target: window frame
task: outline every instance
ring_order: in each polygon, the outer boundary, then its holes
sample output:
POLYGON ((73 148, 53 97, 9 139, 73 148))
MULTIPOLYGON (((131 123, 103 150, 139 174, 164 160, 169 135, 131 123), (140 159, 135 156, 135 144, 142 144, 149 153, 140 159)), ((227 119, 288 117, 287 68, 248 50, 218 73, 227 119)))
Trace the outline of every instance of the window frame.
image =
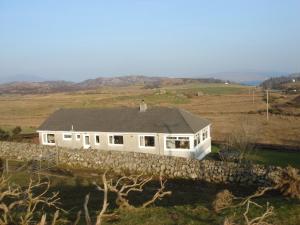
POLYGON ((119 134, 113 133, 115 134, 108 134, 108 145, 113 146, 123 146, 124 144, 124 134, 119 134), (122 136, 123 138, 123 144, 118 144, 114 143, 114 136, 122 136), (112 137, 113 143, 110 143, 110 137, 112 137))
POLYGON ((43 132, 42 135, 42 141, 43 145, 56 145, 55 134, 56 133, 50 132, 43 132), (49 143, 48 141, 48 137, 49 133, 50 135, 54 135, 54 143, 49 143), (46 141, 45 138, 44 137, 46 137, 46 141))
POLYGON ((204 128, 201 133, 202 133, 201 137, 202 135, 202 141, 203 141, 207 140, 209 136, 208 133, 208 128, 204 128))
POLYGON ((196 148, 201 145, 203 140, 202 139, 202 134, 201 130, 195 134, 194 137, 194 147, 196 148), (196 142, 196 146, 195 144, 196 142))
POLYGON ((76 141, 80 141, 81 139, 81 134, 79 133, 75 133, 75 137, 76 141), (78 137, 79 135, 79 139, 78 137))
POLYGON ((193 138, 193 134, 174 134, 170 135, 165 135, 164 138, 164 150, 167 151, 185 151, 183 152, 190 151, 195 151, 195 148, 192 146, 194 145, 193 138), (181 138, 188 138, 189 144, 189 148, 167 148, 167 139, 170 138, 171 138, 175 140, 184 140, 181 138))
POLYGON ((94 141, 95 145, 100 145, 100 139, 101 141, 100 134, 94 134, 94 141), (97 137, 99 137, 99 142, 97 142, 97 137))
MULTIPOLYGON (((152 134, 141 134, 143 135, 138 135, 138 138, 139 148, 145 148, 149 149, 147 148, 153 148, 151 149, 156 148, 156 135, 152 134), (144 138, 147 136, 148 137, 154 137, 154 146, 144 146, 146 145, 142 146, 141 143, 141 137, 145 137, 144 138)), ((145 139, 144 140, 145 142, 145 139)))
POLYGON ((70 132, 64 132, 63 135, 63 140, 67 141, 71 141, 73 138, 73 134, 70 132), (68 138, 65 138, 65 135, 69 135, 72 137, 68 138))

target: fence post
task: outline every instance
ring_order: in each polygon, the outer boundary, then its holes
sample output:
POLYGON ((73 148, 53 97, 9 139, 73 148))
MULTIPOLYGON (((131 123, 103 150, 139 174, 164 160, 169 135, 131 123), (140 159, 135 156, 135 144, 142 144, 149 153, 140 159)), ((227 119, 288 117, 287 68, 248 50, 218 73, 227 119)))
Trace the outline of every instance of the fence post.
POLYGON ((56 155, 57 155, 56 159, 56 163, 57 167, 59 163, 59 156, 60 152, 58 147, 57 146, 56 144, 56 155))
POLYGON ((5 171, 7 175, 9 172, 9 166, 8 159, 5 159, 5 171))

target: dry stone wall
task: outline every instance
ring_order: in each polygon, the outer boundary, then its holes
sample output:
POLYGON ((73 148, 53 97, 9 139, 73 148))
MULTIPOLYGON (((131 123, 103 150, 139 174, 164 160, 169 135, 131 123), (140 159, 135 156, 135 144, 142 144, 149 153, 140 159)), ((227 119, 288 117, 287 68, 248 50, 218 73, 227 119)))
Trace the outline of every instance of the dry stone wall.
POLYGON ((0 142, 0 158, 14 159, 27 161, 30 160, 56 160, 60 165, 72 168, 86 168, 98 170, 104 170, 111 169, 118 173, 124 171, 128 171, 134 173, 142 173, 154 175, 162 175, 168 178, 173 178, 196 179, 216 183, 236 183, 246 185, 250 184, 257 185, 269 185, 276 181, 281 174, 282 168, 273 166, 253 165, 241 165, 241 164, 209 160, 198 160, 175 157, 141 153, 115 151, 95 150, 77 150, 57 147, 37 145, 26 143, 0 142))

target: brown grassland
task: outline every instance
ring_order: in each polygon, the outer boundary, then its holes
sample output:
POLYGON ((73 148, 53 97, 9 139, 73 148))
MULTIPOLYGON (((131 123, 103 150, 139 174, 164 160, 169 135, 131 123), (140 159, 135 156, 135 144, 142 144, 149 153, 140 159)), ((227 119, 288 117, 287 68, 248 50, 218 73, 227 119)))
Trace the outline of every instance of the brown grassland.
MULTIPOLYGON (((258 142, 265 143, 295 145, 300 145, 300 116, 281 114, 271 114, 268 122, 266 119, 264 95, 261 89, 246 86, 218 84, 191 84, 187 85, 171 86, 162 87, 167 93, 161 92, 157 89, 146 89, 141 86, 101 88, 97 90, 66 93, 45 94, 31 95, 4 95, 0 96, 0 128, 9 129, 15 126, 21 126, 25 132, 32 132, 53 112, 59 108, 82 107, 110 107, 123 106, 136 107, 142 98, 151 106, 172 106, 186 109, 196 114, 209 119, 212 123, 212 137, 216 140, 222 140, 232 131, 237 127, 245 123, 250 127, 257 138, 258 142)), ((292 100, 297 95, 286 95, 275 93, 271 93, 272 101, 270 107, 275 104, 284 104, 292 100)), ((298 107, 293 107, 287 103, 289 110, 299 111, 298 107)))

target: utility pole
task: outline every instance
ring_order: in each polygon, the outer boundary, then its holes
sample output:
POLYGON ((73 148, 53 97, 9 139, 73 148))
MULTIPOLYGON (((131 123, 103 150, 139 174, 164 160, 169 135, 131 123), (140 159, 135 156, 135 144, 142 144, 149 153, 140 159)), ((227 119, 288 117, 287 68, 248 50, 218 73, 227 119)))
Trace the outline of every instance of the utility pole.
POLYGON ((269 91, 267 88, 266 92, 267 96, 266 95, 267 101, 267 122, 269 119, 269 91))
POLYGON ((252 96, 252 102, 254 105, 254 95, 255 89, 253 87, 252 96))

